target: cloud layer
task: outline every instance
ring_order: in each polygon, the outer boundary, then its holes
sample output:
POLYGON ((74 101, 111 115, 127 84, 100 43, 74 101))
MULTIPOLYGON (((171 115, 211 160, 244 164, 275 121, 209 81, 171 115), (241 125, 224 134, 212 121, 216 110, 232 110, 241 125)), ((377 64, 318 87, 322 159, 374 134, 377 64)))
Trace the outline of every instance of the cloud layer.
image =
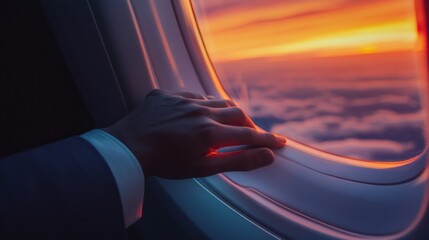
POLYGON ((335 70, 328 71, 322 63, 325 59, 308 59, 304 62, 294 61, 286 58, 282 60, 262 59, 236 61, 216 66, 221 69, 220 76, 228 92, 252 117, 262 127, 325 151, 357 158, 385 161, 403 160, 418 155, 425 146, 424 134, 426 115, 422 105, 420 76, 415 65, 409 64, 415 62, 416 55, 409 53, 390 53, 373 55, 332 58, 327 60, 332 64, 336 61, 341 62, 335 70))
POLYGON ((426 145, 425 132, 427 117, 427 106, 423 106, 421 94, 426 80, 421 69, 425 68, 422 51, 423 44, 418 39, 414 2, 399 0, 336 0, 326 1, 304 0, 192 0, 207 51, 226 90, 238 103, 261 127, 287 136, 303 143, 325 151, 357 158, 390 161, 407 159, 420 153, 426 145))

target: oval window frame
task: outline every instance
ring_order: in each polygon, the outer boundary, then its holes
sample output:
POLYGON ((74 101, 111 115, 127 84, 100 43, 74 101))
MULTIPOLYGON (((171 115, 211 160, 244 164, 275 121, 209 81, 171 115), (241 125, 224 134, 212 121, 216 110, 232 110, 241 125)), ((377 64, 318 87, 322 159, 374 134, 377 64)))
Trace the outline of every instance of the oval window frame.
MULTIPOLYGON (((305 166, 319 172, 338 177, 359 182, 375 184, 393 184, 407 181, 419 175, 423 171, 426 164, 426 157, 428 153, 429 146, 426 146, 420 154, 412 158, 405 160, 392 162, 372 161, 358 159, 337 155, 317 149, 289 139, 288 143, 286 147, 276 152, 276 154, 305 166)), ((221 82, 215 70, 207 51, 196 19, 191 0, 184 0, 182 1, 173 1, 176 15, 191 58, 200 80, 201 84, 206 92, 211 95, 222 98, 230 99, 221 82)), ((424 10, 423 13, 418 13, 419 17, 419 23, 424 22, 424 10)), ((423 105, 428 106, 426 98, 423 105)), ((426 128, 426 136, 428 136, 428 128, 426 128)), ((426 121, 425 126, 429 126, 426 121)))

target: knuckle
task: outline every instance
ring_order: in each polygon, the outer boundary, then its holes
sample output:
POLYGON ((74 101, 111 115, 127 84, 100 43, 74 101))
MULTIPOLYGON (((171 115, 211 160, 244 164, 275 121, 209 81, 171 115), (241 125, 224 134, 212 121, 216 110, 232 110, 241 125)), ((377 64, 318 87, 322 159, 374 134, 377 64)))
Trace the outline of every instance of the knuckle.
POLYGON ((244 129, 243 127, 243 137, 249 140, 249 142, 253 142, 252 143, 256 141, 258 139, 256 139, 257 137, 256 133, 253 129, 245 127, 244 129))
POLYGON ((252 169, 251 162, 251 156, 249 151, 243 151, 240 155, 239 161, 239 165, 242 170, 250 170, 252 169))
POLYGON ((268 133, 268 132, 264 134, 265 140, 268 144, 274 143, 278 140, 276 140, 276 136, 274 134, 270 133, 268 133))
POLYGON ((233 107, 232 110, 234 114, 235 115, 239 117, 240 118, 245 118, 246 116, 245 112, 240 108, 236 107, 233 107))
POLYGON ((210 109, 205 107, 200 106, 196 104, 191 104, 192 107, 190 107, 189 112, 191 115, 196 116, 208 116, 210 113, 210 109))

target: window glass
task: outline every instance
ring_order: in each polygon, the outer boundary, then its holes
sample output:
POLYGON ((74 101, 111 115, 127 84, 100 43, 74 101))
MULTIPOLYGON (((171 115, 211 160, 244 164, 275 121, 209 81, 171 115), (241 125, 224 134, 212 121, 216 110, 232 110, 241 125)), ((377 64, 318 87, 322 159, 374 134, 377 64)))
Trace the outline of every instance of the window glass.
POLYGON ((414 1, 407 0, 194 0, 192 4, 206 49, 225 90, 252 118, 260 127, 286 136, 299 142, 321 150, 340 155, 362 159, 382 161, 394 161, 408 159, 422 153, 426 143, 424 130, 426 118, 423 95, 425 91, 424 46, 417 24, 414 1))

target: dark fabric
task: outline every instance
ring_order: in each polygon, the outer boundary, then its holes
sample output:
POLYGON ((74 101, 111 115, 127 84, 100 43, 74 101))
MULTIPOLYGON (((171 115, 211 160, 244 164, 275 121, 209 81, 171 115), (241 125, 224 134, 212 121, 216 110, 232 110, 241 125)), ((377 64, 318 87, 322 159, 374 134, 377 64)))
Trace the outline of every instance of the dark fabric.
POLYGON ((0 239, 126 239, 126 233, 119 193, 113 176, 105 161, 89 142, 79 137, 72 137, 67 139, 6 158, 0 161, 0 239))
POLYGON ((77 135, 92 129, 94 125, 86 109, 58 47, 42 9, 42 5, 39 0, 5 0, 0 2, 0 158, 15 153, 68 137, 73 135, 77 135))

